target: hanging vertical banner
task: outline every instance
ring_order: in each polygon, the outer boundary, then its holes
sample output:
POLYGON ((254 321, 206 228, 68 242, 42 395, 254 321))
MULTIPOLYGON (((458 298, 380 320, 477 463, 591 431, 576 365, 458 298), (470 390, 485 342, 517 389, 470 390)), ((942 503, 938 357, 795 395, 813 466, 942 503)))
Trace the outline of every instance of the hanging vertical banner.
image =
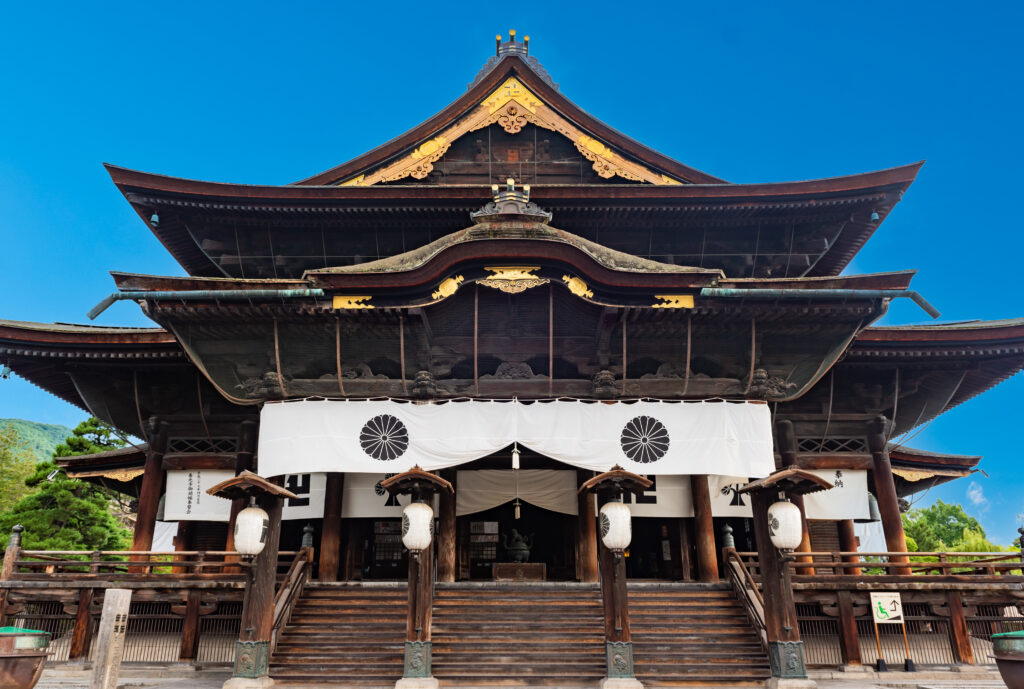
POLYGON ((282 511, 282 520, 307 519, 319 519, 323 517, 324 512, 326 485, 326 473, 311 473, 309 474, 287 474, 284 479, 284 487, 296 495, 296 498, 289 498, 285 500, 282 511))
POLYGON ((230 521, 231 500, 209 495, 207 489, 235 476, 235 471, 215 470, 168 470, 166 481, 166 496, 164 508, 164 521, 230 521))
MULTIPOLYGON (((391 496, 380 484, 381 481, 395 474, 346 473, 344 479, 341 518, 389 518, 402 519, 403 507, 411 501, 410 495, 391 496)), ((437 495, 434 499, 434 510, 437 515, 437 495)))
POLYGON ((690 483, 691 477, 682 475, 648 475, 644 477, 652 481, 652 485, 639 496, 628 495, 624 501, 629 505, 632 517, 671 518, 685 518, 694 516, 690 483))
POLYGON ((738 489, 750 482, 746 477, 715 475, 709 475, 708 479, 711 502, 712 515, 716 517, 752 517, 752 509, 749 495, 739 493, 738 489))
POLYGON ((834 469, 832 470, 813 470, 812 473, 826 480, 834 486, 830 489, 807 494, 804 498, 806 519, 838 520, 843 519, 869 519, 869 502, 867 484, 867 470, 834 469))

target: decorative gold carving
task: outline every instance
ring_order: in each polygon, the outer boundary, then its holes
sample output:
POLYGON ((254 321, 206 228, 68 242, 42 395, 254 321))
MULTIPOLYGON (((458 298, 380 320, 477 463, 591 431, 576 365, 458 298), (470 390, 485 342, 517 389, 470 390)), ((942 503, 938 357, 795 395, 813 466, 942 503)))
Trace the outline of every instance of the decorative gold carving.
POLYGON ((366 303, 373 298, 370 296, 347 296, 337 295, 333 297, 333 309, 371 309, 375 308, 373 305, 366 303))
POLYGON ((550 283, 549 279, 532 275, 541 267, 533 266, 507 266, 505 267, 485 267, 485 270, 494 273, 486 278, 475 280, 479 284, 496 289, 503 292, 513 294, 520 293, 528 289, 550 283))
POLYGON ((644 175, 622 164, 626 162, 603 143, 586 135, 580 135, 578 139, 573 142, 582 155, 593 163, 593 168, 600 177, 608 179, 617 175, 627 179, 638 181, 644 181, 644 175))
POLYGON ((618 176, 629 180, 659 184, 682 184, 663 173, 655 171, 623 157, 602 142, 586 134, 546 104, 515 77, 510 77, 475 108, 432 139, 425 142, 403 158, 365 174, 346 180, 342 185, 369 186, 380 182, 395 181, 411 176, 415 179, 424 179, 433 169, 433 163, 440 159, 455 140, 469 132, 475 131, 496 123, 510 134, 518 134, 528 122, 567 137, 590 162, 599 176, 606 179, 618 176))
POLYGON ((932 472, 892 468, 892 473, 908 481, 914 482, 934 477, 936 475, 932 472))
POLYGON ((432 293, 432 298, 436 300, 449 297, 455 294, 461 284, 464 280, 464 276, 458 275, 446 279, 440 283, 438 290, 432 293))
POLYGON ((656 299, 662 300, 662 302, 653 304, 651 308, 662 308, 677 309, 681 308, 692 309, 694 306, 694 295, 655 295, 656 299))
POLYGON ((144 469, 123 469, 119 470, 115 470, 103 473, 102 476, 105 478, 113 479, 118 481, 127 483, 144 473, 144 469))
POLYGON ((513 101, 518 103, 531 113, 535 114, 540 106, 545 104, 531 92, 516 77, 510 77, 484 100, 482 104, 491 116, 507 104, 513 101))
POLYGON ((562 279, 566 284, 571 293, 579 297, 592 298, 595 294, 588 288, 588 284, 578 277, 575 276, 563 275, 562 279))

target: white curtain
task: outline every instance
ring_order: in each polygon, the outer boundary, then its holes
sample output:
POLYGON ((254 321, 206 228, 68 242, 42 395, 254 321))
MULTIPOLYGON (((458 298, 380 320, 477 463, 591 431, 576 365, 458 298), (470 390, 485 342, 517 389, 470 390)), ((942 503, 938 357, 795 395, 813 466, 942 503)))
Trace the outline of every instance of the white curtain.
POLYGON ((578 514, 576 471, 548 470, 478 470, 457 472, 456 509, 457 516, 481 512, 506 503, 518 496, 521 500, 541 508, 574 516, 578 514))
POLYGON ((709 471, 762 478, 775 469, 768 405, 753 403, 705 402, 610 402, 557 401, 524 403, 512 401, 473 401, 421 404, 392 401, 305 401, 265 404, 261 413, 259 445, 259 473, 265 477, 291 473, 334 472, 380 473, 405 471, 416 465, 431 471, 477 460, 517 442, 541 454, 573 466, 603 472, 617 464, 639 474, 705 474, 709 471))

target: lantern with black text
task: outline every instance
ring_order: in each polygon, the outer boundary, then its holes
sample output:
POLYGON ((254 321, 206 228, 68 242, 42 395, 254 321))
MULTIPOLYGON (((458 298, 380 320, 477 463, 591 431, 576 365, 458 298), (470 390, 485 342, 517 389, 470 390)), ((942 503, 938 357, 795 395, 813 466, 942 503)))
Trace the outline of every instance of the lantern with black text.
POLYGON ((629 507, 622 502, 609 502, 601 508, 599 517, 601 538, 604 545, 609 549, 615 551, 625 550, 631 542, 631 513, 629 507))
POLYGON ((239 512, 236 518, 234 532, 234 540, 236 551, 245 556, 256 556, 263 550, 266 544, 269 527, 269 517, 267 512, 253 504, 239 512))
POLYGON ((793 550, 800 545, 802 538, 802 527, 801 514, 799 508, 791 502, 783 500, 771 505, 768 510, 768 517, 769 533, 772 544, 780 550, 793 550))
POLYGON ((433 530, 433 509, 428 505, 421 502, 412 502, 404 508, 402 522, 402 542, 408 550, 415 552, 425 550, 430 547, 433 530))

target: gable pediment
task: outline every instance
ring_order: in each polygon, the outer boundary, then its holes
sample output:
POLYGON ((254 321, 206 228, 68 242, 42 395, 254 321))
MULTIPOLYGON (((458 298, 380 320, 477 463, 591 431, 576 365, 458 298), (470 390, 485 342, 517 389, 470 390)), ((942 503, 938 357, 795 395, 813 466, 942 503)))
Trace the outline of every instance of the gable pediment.
POLYGON ((474 106, 428 138, 419 140, 414 146, 390 161, 348 177, 340 182, 341 186, 368 186, 390 182, 426 180, 435 169, 435 164, 442 160, 456 142, 489 127, 497 127, 507 135, 515 136, 529 130, 529 125, 552 132, 568 141, 589 164, 597 177, 607 180, 617 178, 631 182, 667 185, 684 184, 681 180, 649 165, 642 164, 598 138, 593 136, 533 92, 519 75, 510 74, 474 106))

